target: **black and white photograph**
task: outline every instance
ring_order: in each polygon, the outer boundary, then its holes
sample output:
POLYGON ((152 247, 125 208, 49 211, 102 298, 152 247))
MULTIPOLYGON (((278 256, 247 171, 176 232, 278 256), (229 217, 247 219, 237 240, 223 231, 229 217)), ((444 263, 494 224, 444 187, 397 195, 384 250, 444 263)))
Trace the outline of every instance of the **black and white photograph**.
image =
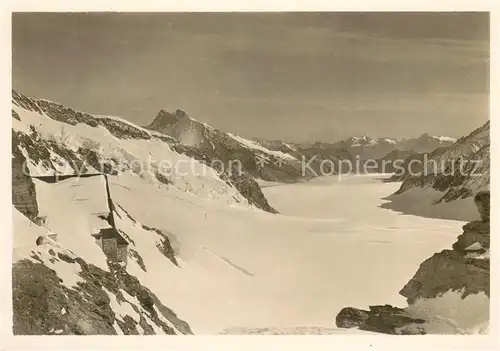
POLYGON ((490 13, 473 11, 421 12, 332 11, 224 12, 17 12, 11 12, 12 88, 11 92, 12 252, 12 300, 12 336, 115 335, 346 335, 357 336, 440 335, 490 335, 490 13))

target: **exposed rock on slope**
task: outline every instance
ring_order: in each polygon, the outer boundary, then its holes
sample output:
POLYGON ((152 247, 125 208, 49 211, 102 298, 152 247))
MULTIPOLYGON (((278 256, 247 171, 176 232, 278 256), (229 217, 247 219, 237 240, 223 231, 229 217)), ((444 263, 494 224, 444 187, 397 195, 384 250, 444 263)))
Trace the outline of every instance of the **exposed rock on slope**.
POLYGON ((398 334, 402 335, 409 334, 425 334, 425 330, 418 326, 424 324, 425 320, 417 318, 413 318, 403 309, 387 305, 370 306, 368 311, 358 309, 349 307, 342 309, 336 318, 336 325, 340 328, 358 328, 361 330, 389 334, 398 334))
POLYGON ((161 232, 138 224, 133 218, 124 216, 125 212, 119 204, 116 209, 107 207, 108 217, 102 208, 96 207, 100 198, 105 201, 106 195, 90 185, 99 185, 99 177, 73 178, 54 183, 48 183, 35 179, 35 185, 39 212, 46 215, 47 222, 37 224, 14 209, 13 292, 14 320, 14 334, 86 334, 192 334, 190 326, 162 303, 155 293, 127 270, 127 265, 106 258, 102 244, 97 243, 92 235, 96 229, 102 227, 105 223, 96 221, 96 217, 108 220, 111 214, 116 210, 116 219, 113 223, 130 244, 128 265, 134 270, 134 262, 146 272, 145 265, 134 240, 138 236, 151 241, 149 256, 155 247, 169 261, 156 258, 155 263, 163 265, 166 270, 170 262, 179 267, 168 237, 161 232), (48 200, 47 196, 57 198, 56 202, 48 200), (56 235, 62 243, 53 240, 56 235))
POLYGON ((463 227, 464 232, 453 246, 453 250, 445 250, 434 255, 423 263, 415 275, 403 288, 400 293, 405 296, 410 304, 421 298, 432 298, 449 290, 456 291, 462 291, 462 297, 483 292, 489 297, 489 260, 490 238, 489 208, 490 196, 489 192, 479 192, 475 197, 475 201, 481 216, 481 221, 474 221, 467 224, 463 227))
MULTIPOLYGON (((240 160, 244 170, 254 177, 269 181, 276 181, 287 182, 300 180, 319 175, 326 175, 350 172, 374 172, 381 171, 381 161, 386 158, 399 156, 403 159, 411 152, 426 152, 436 148, 451 145, 455 140, 451 138, 436 137, 425 134, 418 138, 398 140, 387 138, 373 139, 367 136, 350 138, 336 143, 315 142, 311 144, 289 143, 278 140, 268 140, 257 138, 250 140, 220 131, 187 115, 184 111, 177 110, 174 114, 161 110, 151 124, 145 128, 167 134, 174 138, 184 145, 196 149, 210 159, 220 160, 226 166, 230 160, 240 160), (366 160, 377 161, 377 165, 366 170, 363 165, 366 160), (356 161, 361 162, 361 166, 357 166, 356 161)), ((393 172, 393 168, 389 166, 386 172, 393 172)))
POLYGON ((209 160, 217 160, 222 167, 226 170, 230 168, 232 164, 239 162, 243 171, 254 177, 269 181, 279 181, 288 182, 303 178, 301 164, 298 159, 286 153, 270 150, 255 142, 227 133, 222 132, 189 116, 185 112, 178 110, 174 114, 161 110, 151 124, 146 128, 159 132, 164 133, 174 138, 187 147, 194 148, 209 160))
POLYGON ((413 175, 417 175, 424 171, 422 166, 424 162, 435 160, 437 161, 442 154, 447 150, 447 147, 441 147, 427 153, 420 153, 410 152, 406 157, 402 158, 404 160, 398 170, 397 169, 388 181, 403 181, 413 175))
MULTIPOLYGON (((68 227, 64 230, 59 226, 58 236, 61 242, 52 240, 51 232, 45 227, 37 225, 14 209, 13 214, 14 223, 13 274, 13 332, 19 335, 62 334, 191 334, 189 325, 163 304, 152 290, 143 283, 144 275, 139 279, 129 272, 130 267, 106 259, 104 255, 90 234, 78 226, 68 227), (71 250, 63 244, 71 245, 71 250)), ((74 216, 70 219, 70 223, 81 223, 81 217, 74 212, 74 216)), ((132 248, 137 248, 132 238, 134 233, 126 228, 132 248)), ((40 201, 40 211, 45 211, 46 201, 40 201)), ((55 218, 49 216, 48 225, 53 228, 52 223, 55 218)), ((128 266, 135 266, 132 254, 128 266)), ((170 261, 157 260, 159 265, 170 261)), ((148 236, 148 232, 141 232, 141 236, 148 236)), ((120 220, 121 228, 126 223, 120 220)))
POLYGON ((401 187, 395 194, 387 198, 390 202, 383 204, 383 207, 406 213, 427 216, 460 220, 472 220, 475 215, 471 206, 465 204, 462 200, 469 198, 478 191, 488 190, 490 185, 490 158, 489 121, 486 124, 474 131, 469 135, 460 139, 450 147, 443 149, 438 149, 429 154, 423 154, 411 156, 405 162, 405 171, 392 177, 392 180, 403 180, 401 187))
POLYGON ((70 334, 74 335, 153 334, 192 334, 189 325, 180 319, 160 302, 153 293, 121 267, 111 265, 108 272, 74 255, 71 251, 45 244, 29 251, 26 257, 14 263, 12 271, 13 275, 13 308, 14 312, 13 331, 15 335, 39 335, 70 334), (58 274, 57 270, 73 272, 76 285, 71 286, 66 275, 63 280, 58 274))
MULTIPOLYGON (((430 174, 421 173, 421 175, 407 176, 400 188, 396 193, 396 195, 402 194, 408 190, 417 187, 423 188, 428 187, 433 189, 442 193, 442 198, 437 202, 454 200, 460 198, 465 198, 473 195, 474 192, 489 187, 490 151, 490 146, 486 145, 468 158, 461 158, 452 161, 440 172, 435 172, 433 167, 430 174)), ((425 171, 418 169, 417 174, 425 171)))
MULTIPOLYGON (((24 166, 26 160, 17 147, 13 147, 12 164, 12 199, 17 209, 27 217, 33 220, 38 216, 38 206, 36 200, 36 190, 32 179, 27 175, 23 166, 24 166)), ((13 145, 16 140, 15 135, 13 132, 13 145)))
MULTIPOLYGON (((231 186, 235 187, 244 198, 251 204, 261 209, 271 213, 277 213, 277 211, 270 205, 262 192, 261 188, 255 180, 245 168, 245 162, 242 167, 234 166, 231 162, 235 161, 230 155, 220 150, 216 150, 212 153, 197 147, 188 146, 181 144, 176 144, 175 148, 178 152, 186 155, 200 162, 209 166, 213 165, 215 170, 217 171, 221 179, 231 186), (224 166, 218 167, 216 160, 225 160, 224 166)), ((253 160, 249 157, 249 163, 252 165, 253 160)))
POLYGON ((190 202, 197 196, 200 201, 213 201, 215 207, 221 204, 246 207, 255 206, 273 212, 255 181, 247 173, 230 175, 207 166, 210 160, 200 153, 194 158, 195 149, 181 144, 171 137, 139 127, 117 118, 96 116, 79 112, 46 100, 35 100, 13 91, 12 138, 13 202, 15 206, 13 283, 14 301, 14 333, 21 334, 190 334, 191 328, 168 307, 169 295, 156 284, 161 274, 182 275, 177 272, 185 267, 177 255, 179 248, 170 232, 136 222, 117 201, 116 208, 106 208, 116 214, 116 230, 129 242, 127 268, 106 262, 106 257, 92 235, 105 221, 105 215, 92 197, 105 197, 105 193, 90 184, 88 175, 108 174, 113 187, 127 187, 128 182, 139 184, 159 194, 190 202), (187 169, 161 169, 161 160, 173 163, 187 164, 187 169), (37 239, 56 235, 61 242, 51 248, 51 240, 37 239), (41 181, 39 177, 55 179, 54 175, 62 175, 63 181, 41 181), (76 178, 63 178, 73 174, 83 175, 76 178))
POLYGON ((363 330, 394 334, 452 333, 466 333, 478 331, 475 326, 461 324, 465 322, 460 320, 460 314, 465 315, 467 311, 472 310, 476 315, 476 321, 485 332, 489 319, 490 271, 490 224, 489 220, 490 204, 490 192, 485 191, 476 193, 475 202, 482 220, 468 223, 463 228, 464 232, 458 238, 452 249, 437 253, 422 263, 412 279, 401 289, 400 294, 407 298, 408 307, 402 309, 387 305, 383 306, 371 306, 369 311, 350 307, 342 309, 336 317, 336 323, 338 327, 347 328, 358 328, 363 330), (448 309, 446 299, 451 299, 454 308, 448 309), (470 298, 477 297, 476 301, 470 298), (474 302, 480 301, 474 306, 474 302))
POLYGON ((414 138, 404 139, 398 142, 398 148, 405 150, 412 150, 418 153, 430 153, 436 149, 451 146, 457 140, 449 137, 433 136, 427 133, 423 133, 419 138, 414 138))
MULTIPOLYGON (((16 154, 16 160, 22 161, 22 157, 27 157, 29 168, 32 175, 40 173, 46 175, 63 172, 76 174, 98 172, 116 175, 121 172, 133 172, 146 177, 153 175, 155 181, 181 189, 186 187, 187 179, 212 174, 227 186, 213 186, 216 192, 228 193, 230 189, 235 189, 241 195, 235 197, 233 201, 242 201, 241 194, 245 194, 251 204, 266 211, 276 212, 267 202, 257 183, 245 174, 247 169, 257 171, 259 167, 256 163, 255 154, 247 148, 241 147, 245 167, 242 173, 235 172, 229 178, 224 174, 228 172, 227 167, 219 170, 213 160, 229 161, 233 156, 225 149, 201 149, 183 144, 168 135, 145 129, 118 118, 106 116, 96 116, 74 110, 57 103, 44 100, 35 100, 13 90, 13 149, 16 154), (179 160, 188 165, 187 175, 177 171, 175 164, 179 160), (144 150, 139 151, 128 148, 128 141, 136 141, 144 146, 144 150), (165 169, 161 166, 167 160, 172 167, 165 169), (148 150, 152 147, 156 150, 155 154, 148 150), (203 170, 210 166, 208 171, 203 170), (190 162, 196 163, 190 166, 190 162)), ((269 173, 269 167, 259 171, 261 176, 275 180, 286 176, 291 166, 286 166, 269 173)), ((182 113, 178 112, 179 116, 185 118, 182 113)), ((238 146, 236 140, 231 141, 238 146)), ((190 188, 191 192, 198 190, 190 188)))
POLYGON ((447 166, 459 159, 467 159, 471 157, 482 148, 490 144, 489 132, 490 122, 488 121, 482 126, 473 131, 472 133, 459 139, 454 143, 447 146, 442 146, 428 152, 418 153, 405 160, 405 165, 414 160, 412 165, 411 172, 408 171, 396 177, 392 180, 401 181, 424 172, 427 174, 443 172, 447 166), (424 168, 426 166, 426 172, 424 168))

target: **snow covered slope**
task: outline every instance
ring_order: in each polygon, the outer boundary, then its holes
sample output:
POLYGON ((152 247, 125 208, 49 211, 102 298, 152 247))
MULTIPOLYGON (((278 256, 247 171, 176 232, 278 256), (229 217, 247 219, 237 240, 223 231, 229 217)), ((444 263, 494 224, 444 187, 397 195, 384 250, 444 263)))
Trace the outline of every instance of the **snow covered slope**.
POLYGON ((151 132, 116 118, 98 117, 84 113, 44 100, 35 100, 13 91, 13 98, 13 124, 13 152, 21 159, 26 158, 30 175, 40 175, 102 172, 116 174, 122 172, 133 172, 155 184, 167 184, 181 192, 186 192, 226 202, 249 203, 267 211, 274 212, 263 195, 257 183, 244 171, 235 173, 230 169, 213 169, 213 158, 185 145, 181 145, 170 137, 160 133, 151 132))
POLYGON ((383 205, 387 208, 391 208, 402 212, 435 217, 463 220, 474 220, 478 215, 471 205, 469 201, 461 201, 469 198, 479 191, 489 189, 490 181, 490 140, 489 135, 490 121, 468 135, 459 139, 452 145, 446 148, 440 148, 429 154, 411 155, 405 164, 414 163, 410 173, 409 165, 401 175, 393 176, 393 180, 403 180, 403 184, 397 192, 389 198, 391 202, 383 205))
POLYGON ((161 110, 152 122, 147 128, 154 131, 164 133, 174 138, 184 145, 194 148, 202 154, 210 158, 220 160, 226 166, 232 161, 237 160, 243 169, 254 177, 269 181, 294 181, 306 177, 307 173, 303 175, 300 160, 294 156, 283 152, 269 149, 255 142, 230 133, 225 133, 197 120, 180 110, 173 113, 161 110))

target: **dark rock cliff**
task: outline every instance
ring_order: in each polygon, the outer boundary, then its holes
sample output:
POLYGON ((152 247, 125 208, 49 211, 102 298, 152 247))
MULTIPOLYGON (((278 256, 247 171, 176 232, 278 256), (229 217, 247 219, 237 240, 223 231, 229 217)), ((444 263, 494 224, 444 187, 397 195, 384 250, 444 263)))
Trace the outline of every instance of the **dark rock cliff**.
POLYGON ((12 138, 12 203, 17 210, 18 210, 31 220, 35 219, 38 215, 38 207, 36 197, 36 191, 34 183, 29 175, 29 171, 26 165, 26 160, 24 156, 17 147, 18 141, 17 136, 13 131, 12 138))

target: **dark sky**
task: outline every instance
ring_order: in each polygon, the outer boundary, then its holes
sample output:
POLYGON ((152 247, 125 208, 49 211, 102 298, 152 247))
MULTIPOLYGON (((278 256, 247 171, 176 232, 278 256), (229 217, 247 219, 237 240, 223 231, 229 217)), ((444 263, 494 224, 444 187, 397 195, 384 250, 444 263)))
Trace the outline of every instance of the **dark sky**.
POLYGON ((460 136, 469 132, 488 119, 489 67, 489 17, 485 13, 191 13, 14 13, 13 18, 13 88, 33 97, 50 99, 90 113, 121 116, 139 124, 148 124, 161 108, 172 110, 179 108, 201 121, 207 122, 220 129, 243 135, 299 141, 331 141, 348 136, 366 133, 375 137, 408 137, 427 132, 439 135, 460 136))

